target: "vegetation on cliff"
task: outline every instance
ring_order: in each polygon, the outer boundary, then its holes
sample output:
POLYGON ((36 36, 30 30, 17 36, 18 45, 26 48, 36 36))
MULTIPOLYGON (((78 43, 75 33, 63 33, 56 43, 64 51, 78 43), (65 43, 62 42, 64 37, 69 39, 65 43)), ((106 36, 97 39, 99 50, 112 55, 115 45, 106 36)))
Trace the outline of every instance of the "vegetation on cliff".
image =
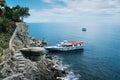
MULTIPOLYGON (((30 57, 32 56, 31 55, 26 57, 20 51, 20 49, 27 47, 28 47, 34 50, 36 47, 43 47, 46 43, 42 40, 40 40, 27 36, 28 31, 29 31, 25 23, 22 22, 24 17, 25 17, 29 16, 29 12, 28 14, 29 9, 25 7, 16 6, 11 8, 7 6, 6 5, 3 11, 1 8, 0 19, 0 62, 3 62, 1 63, 0 64, 0 80, 34 80, 32 79, 41 80, 56 80, 56 78, 58 78, 66 76, 67 73, 66 70, 60 69, 59 64, 60 66, 61 62, 59 58, 58 60, 57 57, 53 57, 45 54, 39 55, 38 54, 36 58, 36 49, 35 51, 35 56, 30 57), (9 47, 8 46, 9 40, 11 37, 10 43, 11 48, 9 49, 5 49, 9 47), (16 26, 15 26, 15 22, 19 22, 21 23, 16 23, 16 26), (12 33, 13 34, 12 38, 11 38, 12 33), (15 28, 17 25, 16 31, 15 28), (15 32, 13 35, 14 30, 15 32), (33 48, 34 46, 35 48, 33 48), (37 61, 34 61, 35 60, 37 61)), ((30 51, 31 53, 31 50, 30 51)))
POLYGON ((15 22, 19 22, 23 21, 23 18, 30 16, 29 12, 29 8, 25 7, 21 7, 18 5, 16 6, 11 8, 7 6, 5 6, 5 11, 4 16, 9 19, 15 22))
POLYGON ((4 49, 8 48, 8 44, 12 34, 13 34, 14 31, 16 27, 15 24, 15 22, 23 22, 23 18, 30 16, 29 12, 29 8, 25 7, 21 7, 18 5, 14 7, 12 7, 12 8, 8 6, 4 6, 0 7, 0 40, 1 38, 0 43, 0 56, 1 56, 3 52, 3 48, 4 49))

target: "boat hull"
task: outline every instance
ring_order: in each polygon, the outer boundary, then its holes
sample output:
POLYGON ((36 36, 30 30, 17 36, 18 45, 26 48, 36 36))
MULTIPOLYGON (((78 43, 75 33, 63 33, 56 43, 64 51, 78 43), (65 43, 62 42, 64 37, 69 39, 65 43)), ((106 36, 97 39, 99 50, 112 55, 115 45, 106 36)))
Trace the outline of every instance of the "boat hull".
POLYGON ((70 51, 83 49, 83 47, 82 46, 76 47, 56 47, 52 46, 54 47, 50 46, 52 47, 46 47, 45 49, 49 51, 70 51))

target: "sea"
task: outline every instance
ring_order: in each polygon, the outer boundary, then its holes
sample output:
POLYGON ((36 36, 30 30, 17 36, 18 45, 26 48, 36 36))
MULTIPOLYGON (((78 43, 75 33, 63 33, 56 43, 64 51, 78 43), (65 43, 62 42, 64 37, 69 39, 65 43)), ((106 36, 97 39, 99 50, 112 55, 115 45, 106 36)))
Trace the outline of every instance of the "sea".
POLYGON ((39 39, 43 39, 47 41, 48 45, 55 45, 64 40, 68 40, 70 41, 77 40, 84 41, 84 49, 82 50, 73 51, 65 52, 49 52, 46 54, 53 55, 58 57, 63 60, 62 64, 64 67, 66 66, 69 72, 67 76, 63 79, 66 80, 120 80, 120 24, 118 23, 101 23, 103 22, 97 23, 85 23, 67 22, 65 23, 28 23, 29 29, 30 29, 29 36, 31 36, 39 39), (86 31, 82 31, 82 28, 86 28, 87 29, 86 31))

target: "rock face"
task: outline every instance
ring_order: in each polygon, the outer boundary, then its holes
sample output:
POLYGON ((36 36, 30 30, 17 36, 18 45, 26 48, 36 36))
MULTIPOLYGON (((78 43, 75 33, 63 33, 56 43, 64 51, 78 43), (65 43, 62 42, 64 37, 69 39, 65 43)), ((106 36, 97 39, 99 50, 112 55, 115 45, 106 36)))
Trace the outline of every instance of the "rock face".
POLYGON ((33 61, 23 56, 23 55, 20 51, 21 48, 30 47, 34 47, 32 46, 36 47, 37 46, 42 47, 47 43, 42 40, 38 40, 34 38, 28 37, 27 35, 29 30, 27 30, 25 23, 17 23, 17 27, 19 27, 19 28, 13 40, 11 45, 13 49, 12 53, 12 55, 10 50, 6 57, 4 57, 4 61, 1 63, 0 64, 0 80, 56 80, 57 77, 61 77, 65 76, 67 72, 64 70, 62 70, 58 69, 58 62, 57 62, 52 58, 54 57, 49 56, 44 54, 40 56, 39 60, 35 61, 33 61), (23 28, 20 28, 21 27, 23 28))

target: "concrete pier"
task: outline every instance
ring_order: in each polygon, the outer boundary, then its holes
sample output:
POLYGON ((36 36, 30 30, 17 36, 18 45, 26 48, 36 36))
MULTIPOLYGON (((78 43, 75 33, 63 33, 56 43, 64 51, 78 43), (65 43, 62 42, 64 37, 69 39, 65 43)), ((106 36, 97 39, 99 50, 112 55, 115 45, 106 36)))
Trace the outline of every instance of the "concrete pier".
POLYGON ((20 49, 20 50, 25 58, 29 59, 33 61, 39 61, 42 55, 44 55, 45 51, 45 49, 41 47, 28 47, 30 48, 26 48, 20 49))

